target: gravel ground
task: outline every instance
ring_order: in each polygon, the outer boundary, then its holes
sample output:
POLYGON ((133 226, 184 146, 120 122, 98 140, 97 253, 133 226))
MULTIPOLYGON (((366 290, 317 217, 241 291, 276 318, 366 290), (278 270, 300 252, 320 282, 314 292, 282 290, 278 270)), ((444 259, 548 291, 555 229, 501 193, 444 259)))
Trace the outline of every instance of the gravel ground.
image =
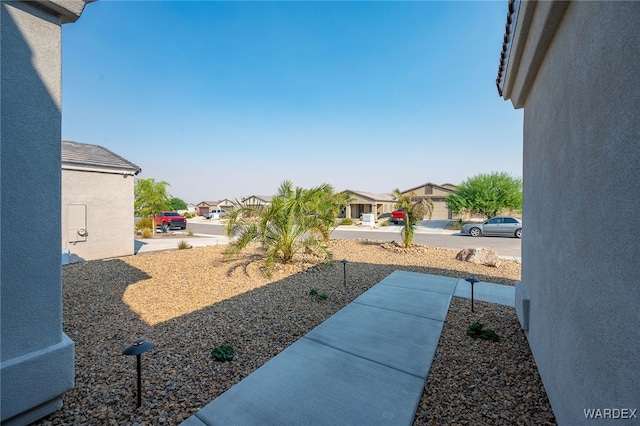
MULTIPOLYGON (((420 246, 407 250, 394 244, 367 240, 333 240, 331 244, 335 261, 321 264, 317 258, 301 256, 295 264, 281 266, 271 278, 264 277, 259 247, 253 247, 238 258, 227 260, 222 256, 223 246, 178 250, 63 266, 64 330, 76 343, 76 385, 64 398, 63 408, 35 424, 88 424, 139 425, 178 424, 245 377, 396 269, 465 278, 472 274, 482 280, 510 285, 520 278, 520 263, 506 260, 496 269, 454 260, 456 251, 420 246), (144 394, 141 408, 136 408, 135 357, 122 356, 123 349, 138 336, 153 341, 157 347, 142 356, 144 394), (232 362, 216 362, 209 356, 213 347, 224 344, 233 346, 237 356, 232 362), (341 259, 347 259, 347 283, 344 287, 341 259), (309 297, 311 288, 329 297, 325 300, 309 297)), ((554 418, 523 332, 518 325, 513 308, 477 302, 475 315, 470 313, 468 301, 454 298, 413 425, 446 424, 555 424, 554 418), (467 326, 478 319, 502 336, 498 343, 470 339, 464 332, 467 326)))

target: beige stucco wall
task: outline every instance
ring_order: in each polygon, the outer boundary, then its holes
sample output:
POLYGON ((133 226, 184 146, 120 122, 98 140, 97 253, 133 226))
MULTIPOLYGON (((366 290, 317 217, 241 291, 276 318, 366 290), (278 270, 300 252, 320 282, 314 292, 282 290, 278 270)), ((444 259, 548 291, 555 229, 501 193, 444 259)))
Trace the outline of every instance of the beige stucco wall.
POLYGON ((62 169, 62 240, 63 248, 69 250, 71 262, 85 260, 91 260, 130 255, 134 254, 134 177, 126 175, 62 169), (68 241, 68 208, 70 204, 86 204, 87 227, 88 235, 85 241, 74 243, 68 241))
MULTIPOLYGON (((520 66, 510 62, 508 79, 514 90, 505 94, 518 106, 524 106, 524 137, 523 214, 526 218, 526 233, 522 243, 522 281, 517 290, 517 298, 531 301, 527 337, 556 417, 560 425, 597 424, 595 420, 586 420, 584 409, 640 409, 640 305, 639 268, 640 249, 636 229, 640 207, 640 75, 640 2, 571 2, 565 10, 563 4, 542 2, 523 14, 518 22, 520 29, 526 16, 531 24, 531 31, 514 45, 525 46, 520 66)), ((526 323, 526 307, 517 301, 518 316, 526 323)))

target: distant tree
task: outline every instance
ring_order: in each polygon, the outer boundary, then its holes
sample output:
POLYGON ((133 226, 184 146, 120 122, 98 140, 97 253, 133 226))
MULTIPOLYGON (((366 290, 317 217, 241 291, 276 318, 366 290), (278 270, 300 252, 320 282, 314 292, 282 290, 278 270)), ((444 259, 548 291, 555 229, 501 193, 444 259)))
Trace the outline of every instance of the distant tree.
POLYGON ((164 210, 171 210, 171 198, 166 189, 171 185, 165 181, 156 182, 152 177, 147 179, 136 179, 134 191, 134 210, 136 215, 140 217, 146 217, 157 214, 164 210))
POLYGON ((426 215, 431 218, 433 211, 433 203, 431 199, 417 197, 414 193, 408 194, 403 194, 399 189, 395 189, 392 194, 396 200, 395 208, 404 211, 405 215, 403 222, 403 226, 401 233, 405 247, 408 248, 412 246, 415 232, 415 226, 419 220, 423 220, 426 215))
POLYGON ((458 185, 455 191, 446 197, 446 204, 451 211, 456 214, 480 214, 488 218, 495 216, 504 210, 518 211, 522 209, 522 180, 503 172, 493 172, 489 174, 480 174, 470 178, 458 185))
POLYGON ((170 200, 171 210, 186 210, 187 206, 186 202, 181 199, 176 197, 172 197, 170 200))
POLYGON ((227 235, 233 239, 225 253, 232 255, 239 254, 250 242, 260 242, 265 249, 265 271, 270 275, 277 263, 291 263, 296 253, 302 250, 320 255, 330 255, 327 242, 337 214, 342 210, 345 196, 333 194, 333 189, 328 183, 309 189, 294 187, 290 181, 284 181, 269 205, 251 205, 237 201, 232 211, 228 214, 227 235))

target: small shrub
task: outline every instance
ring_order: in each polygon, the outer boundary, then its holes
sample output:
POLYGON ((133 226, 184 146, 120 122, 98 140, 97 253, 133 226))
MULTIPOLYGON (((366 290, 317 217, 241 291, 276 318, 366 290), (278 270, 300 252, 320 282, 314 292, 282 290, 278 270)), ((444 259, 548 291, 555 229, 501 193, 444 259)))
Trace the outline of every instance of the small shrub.
POLYGON ((340 223, 342 225, 351 225, 353 224, 353 220, 350 218, 343 218, 340 223))
POLYGON ((463 225, 464 225, 464 221, 461 219, 457 219, 453 224, 454 229, 457 230, 461 230, 463 225))
POLYGON ((178 244, 177 248, 180 250, 185 249, 190 249, 191 247, 185 240, 181 240, 178 244))
POLYGON ((318 291, 314 288, 312 288, 309 292, 309 296, 318 300, 326 300, 328 297, 329 296, 325 293, 318 293, 318 291))
POLYGON ((193 218, 195 215, 194 214, 189 212, 185 212, 183 215, 185 218, 190 219, 188 218, 193 218))
POLYGON ((189 229, 187 232, 187 235, 191 237, 195 234, 194 233, 193 229, 189 229))
POLYGON ((467 327, 466 334, 475 339, 479 338, 483 340, 490 340, 495 342, 499 341, 500 337, 491 329, 484 329, 484 324, 478 322, 474 322, 467 327))
POLYGON ((142 229, 142 238, 146 239, 151 238, 152 238, 153 232, 151 228, 149 227, 147 227, 142 229))
POLYGON ((212 358, 217 361, 230 361, 234 359, 234 350, 232 346, 228 345, 219 345, 214 348, 211 353, 212 358))
POLYGON ((152 218, 141 218, 136 224, 135 229, 138 230, 148 228, 152 228, 152 224, 153 222, 152 218))
POLYGON ((379 224, 380 226, 385 227, 389 225, 388 222, 388 220, 383 220, 385 221, 381 221, 379 224))

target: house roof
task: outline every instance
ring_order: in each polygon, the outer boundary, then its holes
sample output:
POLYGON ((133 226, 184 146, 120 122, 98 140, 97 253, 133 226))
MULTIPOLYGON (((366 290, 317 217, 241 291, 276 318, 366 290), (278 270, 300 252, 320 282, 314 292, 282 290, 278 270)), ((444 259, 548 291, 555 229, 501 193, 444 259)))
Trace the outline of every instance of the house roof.
POLYGON ((395 202, 395 200, 391 194, 387 193, 373 193, 362 191, 351 190, 347 189, 347 190, 342 191, 343 193, 347 192, 352 193, 361 197, 369 199, 374 201, 391 202, 395 202))
POLYGON ((412 192, 422 187, 429 186, 435 187, 446 191, 451 191, 455 188, 455 185, 452 185, 454 188, 448 187, 444 185, 450 185, 452 184, 446 184, 440 185, 429 182, 422 184, 406 190, 402 191, 403 194, 407 193, 412 192))
POLYGON ((140 167, 109 150, 101 146, 70 141, 62 141, 62 148, 61 152, 62 168, 67 169, 94 171, 119 174, 123 173, 136 175, 141 171, 140 167))
POLYGON ((251 196, 244 197, 242 200, 243 202, 251 198, 255 198, 260 200, 266 203, 271 203, 273 199, 273 196, 255 195, 249 195, 251 196))
POLYGON ((219 202, 217 201, 202 201, 197 205, 205 205, 214 206, 218 205, 219 202))

